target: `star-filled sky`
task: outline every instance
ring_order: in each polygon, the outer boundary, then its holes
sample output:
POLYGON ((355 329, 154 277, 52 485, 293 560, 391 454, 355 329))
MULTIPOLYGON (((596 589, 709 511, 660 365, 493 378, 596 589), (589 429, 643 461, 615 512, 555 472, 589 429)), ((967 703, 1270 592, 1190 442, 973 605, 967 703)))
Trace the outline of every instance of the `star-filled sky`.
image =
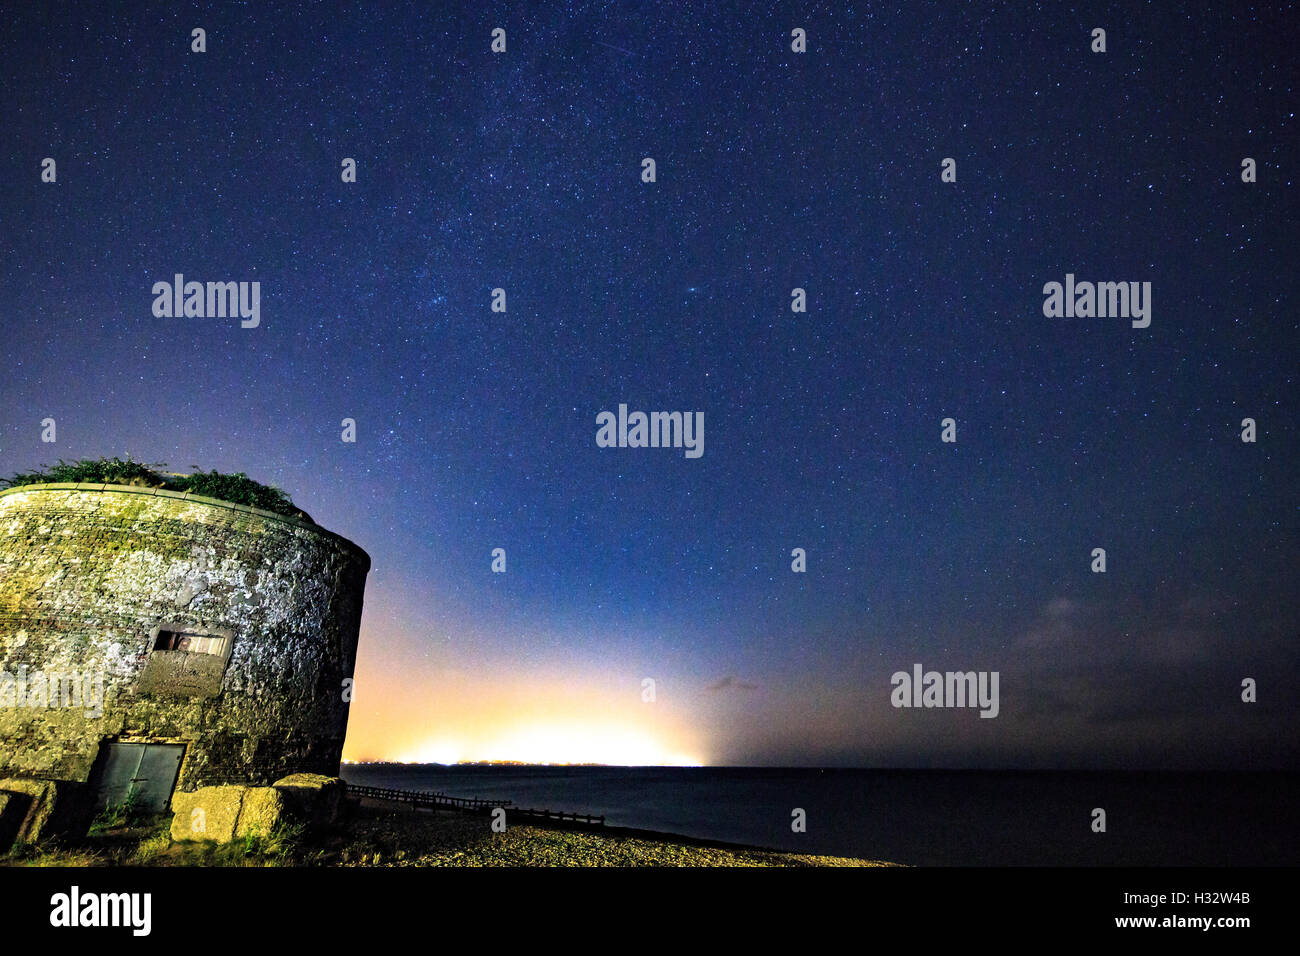
POLYGON ((985 767, 1295 767, 1300 753, 1300 515, 1297 502, 1296 21, 1267 4, 907 4, 304 4, 10 4, 2 28, 0 473, 101 454, 245 473, 288 490, 298 505, 371 553, 347 759, 985 767), (925 669, 1000 672, 1000 713, 891 707, 892 673, 925 669), (189 280, 261 282, 260 326, 245 330, 237 318, 155 318, 152 285, 180 273, 189 280), (623 403, 633 410, 703 412, 704 450, 596 447, 596 416, 623 403), (1151 282, 1151 320, 1045 317, 1043 285, 1083 280, 1151 282), (1242 702, 1242 679, 1257 680, 1258 702, 1242 702), (792 29, 807 30, 807 53, 792 52, 792 29), (43 158, 56 159, 57 182, 41 182, 43 158), (492 549, 506 549, 506 573, 491 572, 492 549), (807 312, 791 311, 792 289, 806 289, 807 312), (356 419, 356 443, 341 441, 342 419, 356 419), (57 421, 57 443, 40 441, 45 418, 57 421), (206 30, 206 53, 191 52, 193 28, 206 30), (1091 571, 1093 548, 1106 549, 1106 573, 1091 571), (1256 419, 1257 441, 1241 441, 1242 419, 1256 419), (1256 161, 1257 182, 1242 182, 1242 158, 1256 161), (342 182, 343 159, 356 159, 357 182, 342 182))

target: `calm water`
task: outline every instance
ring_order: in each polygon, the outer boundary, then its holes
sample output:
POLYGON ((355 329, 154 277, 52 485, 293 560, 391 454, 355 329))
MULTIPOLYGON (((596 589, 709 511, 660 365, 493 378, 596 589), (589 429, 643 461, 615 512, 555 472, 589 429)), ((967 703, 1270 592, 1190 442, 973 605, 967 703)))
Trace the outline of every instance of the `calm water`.
POLYGON ((348 765, 342 776, 353 784, 446 792, 450 796, 508 799, 518 806, 606 815, 606 823, 811 853, 866 857, 920 865, 1294 865, 1300 862, 1300 819, 1294 803, 1300 776, 1293 773, 1194 773, 842 770, 713 768, 474 767, 348 765), (797 834, 790 830, 791 811, 798 806, 807 812, 807 833, 797 834), (1090 832, 1092 808, 1107 810, 1107 833, 1090 832))

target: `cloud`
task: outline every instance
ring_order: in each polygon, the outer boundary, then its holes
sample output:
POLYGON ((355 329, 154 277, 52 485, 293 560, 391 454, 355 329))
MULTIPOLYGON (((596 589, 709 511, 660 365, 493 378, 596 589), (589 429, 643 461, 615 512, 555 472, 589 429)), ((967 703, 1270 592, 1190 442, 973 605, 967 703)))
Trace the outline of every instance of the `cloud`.
POLYGON ((1290 681, 1300 663, 1288 617, 1266 621, 1227 594, 1206 591, 1186 596, 1141 595, 1127 599, 1076 601, 1061 597, 1047 602, 1011 645, 1017 656, 1003 666, 1004 713, 1011 719, 1022 719, 1044 737, 1112 735, 1133 746, 1186 748, 1189 726, 1206 738, 1221 738, 1222 750, 1264 737, 1298 709, 1290 702, 1275 703, 1267 718, 1248 723, 1239 697, 1241 677, 1267 672, 1290 681))
POLYGON ((729 675, 709 686, 708 690, 712 692, 722 691, 728 688, 734 688, 742 690, 756 690, 758 685, 740 680, 733 675, 729 675))
POLYGON ((1051 601, 1044 610, 1044 616, 1051 619, 1058 619, 1069 618, 1081 610, 1081 605, 1076 601, 1068 597, 1060 597, 1051 601))

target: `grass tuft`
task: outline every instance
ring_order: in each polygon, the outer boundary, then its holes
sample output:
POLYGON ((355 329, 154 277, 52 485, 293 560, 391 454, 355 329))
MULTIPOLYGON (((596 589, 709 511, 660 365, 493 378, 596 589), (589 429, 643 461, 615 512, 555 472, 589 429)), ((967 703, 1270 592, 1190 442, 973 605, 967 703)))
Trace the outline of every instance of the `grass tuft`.
POLYGON ((125 459, 117 458, 82 459, 72 462, 59 461, 57 465, 43 465, 37 470, 16 473, 7 478, 0 478, 0 488, 49 483, 100 483, 160 487, 256 508, 278 514, 301 518, 307 517, 282 489, 257 482, 241 472, 229 473, 196 470, 189 475, 175 475, 164 472, 168 465, 161 463, 147 464, 135 461, 129 456, 125 459))

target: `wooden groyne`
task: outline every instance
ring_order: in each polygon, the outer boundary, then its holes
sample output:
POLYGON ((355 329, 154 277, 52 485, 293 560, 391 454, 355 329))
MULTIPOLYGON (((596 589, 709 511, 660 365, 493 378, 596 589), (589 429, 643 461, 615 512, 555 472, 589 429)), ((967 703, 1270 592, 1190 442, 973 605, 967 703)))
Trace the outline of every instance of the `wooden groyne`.
POLYGON ((414 808, 450 809, 472 812, 489 811, 495 807, 511 807, 511 800, 486 800, 450 797, 441 792, 413 791, 347 784, 347 791, 349 795, 411 804, 414 808))
POLYGON ((507 819, 521 817, 525 817, 530 820, 536 822, 578 823, 593 826, 605 826, 605 816, 599 816, 547 810, 516 808, 509 808, 507 812, 507 819))
POLYGON ((473 814, 486 815, 498 808, 506 809, 507 819, 522 819, 541 824, 577 824, 587 826, 602 827, 606 824, 604 816, 531 808, 516 808, 510 800, 489 800, 451 797, 441 792, 414 791, 347 784, 347 792, 349 796, 405 803, 417 809, 448 809, 473 814))

